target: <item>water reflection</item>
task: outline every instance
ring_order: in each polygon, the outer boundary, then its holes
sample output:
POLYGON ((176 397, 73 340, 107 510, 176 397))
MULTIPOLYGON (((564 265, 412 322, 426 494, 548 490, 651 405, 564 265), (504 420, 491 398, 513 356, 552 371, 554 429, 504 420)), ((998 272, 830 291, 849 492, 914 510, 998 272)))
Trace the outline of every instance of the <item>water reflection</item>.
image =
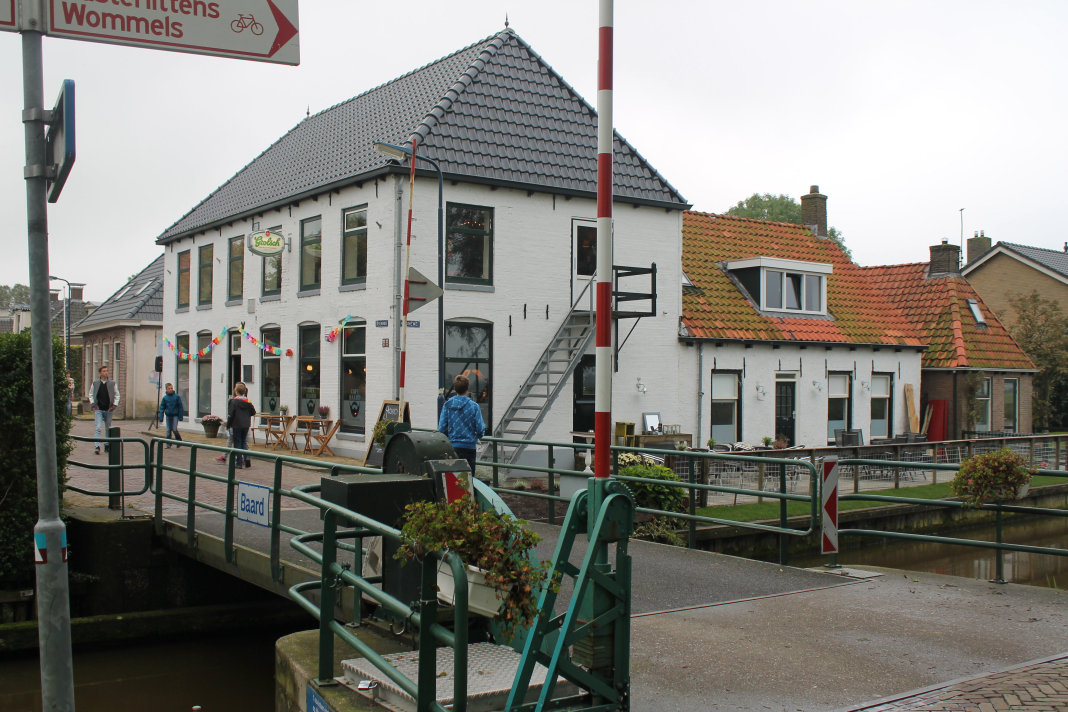
MULTIPOLYGON (((841 552, 838 562, 844 565, 867 565, 943 574, 985 580, 994 579, 996 570, 995 552, 977 548, 920 542, 891 541, 887 543, 841 552)), ((1068 588, 1068 557, 1014 552, 1004 552, 1004 578, 1014 583, 1047 587, 1068 588)), ((1003 540, 1010 543, 1068 549, 1068 518, 1045 517, 1029 521, 1006 523, 1003 528, 1003 540)), ((945 532, 946 536, 965 539, 995 541, 995 528, 991 526, 955 532, 945 532)), ((809 557, 793 558, 790 563, 797 566, 818 566, 826 561, 825 557, 809 557)), ((855 543, 859 537, 843 537, 840 542, 847 546, 855 543)))

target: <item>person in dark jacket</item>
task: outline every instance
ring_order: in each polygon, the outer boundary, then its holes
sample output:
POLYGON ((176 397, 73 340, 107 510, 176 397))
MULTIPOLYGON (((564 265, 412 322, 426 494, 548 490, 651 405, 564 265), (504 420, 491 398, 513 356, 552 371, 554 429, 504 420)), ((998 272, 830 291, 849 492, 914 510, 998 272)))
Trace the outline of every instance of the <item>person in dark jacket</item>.
MULTIPOLYGON (((248 451, 247 438, 256 409, 247 398, 247 387, 242 383, 237 383, 234 389, 234 396, 228 407, 227 427, 233 435, 233 448, 248 451)), ((251 467, 251 461, 248 456, 236 455, 235 467, 251 467)))
MULTIPOLYGON (((161 399, 160 408, 160 415, 159 419, 166 422, 166 438, 171 439, 171 434, 173 431, 175 441, 183 441, 177 429, 177 423, 184 419, 184 405, 179 395, 174 391, 173 384, 167 382, 166 387, 166 395, 161 399)), ((166 447, 169 448, 173 446, 168 443, 166 447)))
POLYGON ((476 450, 479 439, 485 434, 485 426, 480 407, 473 399, 468 396, 469 380, 463 375, 454 378, 453 389, 456 394, 443 405, 439 421, 439 431, 448 437, 458 457, 467 460, 470 465, 473 477, 475 473, 476 450))

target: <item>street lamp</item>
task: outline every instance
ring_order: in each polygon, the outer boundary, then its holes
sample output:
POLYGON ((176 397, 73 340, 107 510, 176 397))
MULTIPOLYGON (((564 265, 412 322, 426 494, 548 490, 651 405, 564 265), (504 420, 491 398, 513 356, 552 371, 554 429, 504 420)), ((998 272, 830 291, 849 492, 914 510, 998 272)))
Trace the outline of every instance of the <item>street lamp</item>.
POLYGON ((71 292, 71 284, 65 279, 49 275, 49 281, 61 281, 66 282, 68 293, 65 305, 65 344, 66 350, 65 365, 68 370, 70 366, 70 314, 71 292))
MULTIPOLYGON (((421 155, 417 155, 418 159, 428 162, 437 170, 438 177, 438 286, 444 291, 444 241, 443 232, 444 228, 443 211, 443 175, 440 167, 436 161, 421 155)), ((439 390, 437 402, 437 414, 439 418, 443 406, 445 390, 444 375, 445 371, 444 362, 444 327, 443 294, 438 300, 438 362, 439 390)), ((400 163, 412 156, 411 148, 377 141, 374 145, 375 151, 400 163)))

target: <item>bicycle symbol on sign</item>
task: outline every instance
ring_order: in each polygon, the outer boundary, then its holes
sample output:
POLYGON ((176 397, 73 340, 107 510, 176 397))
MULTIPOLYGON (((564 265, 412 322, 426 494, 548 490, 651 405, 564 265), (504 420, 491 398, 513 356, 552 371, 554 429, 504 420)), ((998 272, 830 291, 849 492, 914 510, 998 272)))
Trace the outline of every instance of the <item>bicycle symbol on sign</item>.
POLYGON ((245 28, 249 28, 254 35, 261 35, 264 31, 262 24, 256 22, 253 15, 243 15, 239 14, 239 18, 231 22, 231 28, 233 32, 238 33, 242 32, 245 28))

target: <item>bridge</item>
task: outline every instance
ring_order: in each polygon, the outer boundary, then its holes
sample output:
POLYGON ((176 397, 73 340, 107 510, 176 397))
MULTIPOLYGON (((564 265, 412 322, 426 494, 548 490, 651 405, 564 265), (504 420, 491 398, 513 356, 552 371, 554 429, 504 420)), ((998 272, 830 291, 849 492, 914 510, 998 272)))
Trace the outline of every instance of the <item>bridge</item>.
MULTIPOLYGON (((1037 657, 1035 651, 1062 652, 1046 638, 1010 620, 996 620, 994 604, 986 605, 974 583, 924 575, 922 582, 861 573, 855 578, 640 541, 613 540, 604 542, 607 550, 624 549, 629 560, 628 693, 619 701, 598 704, 576 684, 568 709, 600 709, 604 704, 632 704, 631 709, 735 709, 760 700, 764 703, 802 704, 804 709, 841 706, 885 693, 888 686, 930 684, 931 676, 967 670, 963 657, 995 666, 1037 657), (999 640, 1019 642, 996 652, 978 639, 953 639, 954 655, 946 659, 947 642, 921 628, 908 635, 909 665, 889 663, 864 642, 895 637, 892 619, 917 621, 916 613, 953 619, 943 610, 950 585, 972 614, 984 615, 999 640), (822 659, 831 664, 817 674, 806 661, 822 659), (913 665, 923 658, 939 662, 920 673, 913 665), (821 684, 797 685, 798 673, 821 684), (760 671, 760 686, 752 680, 747 668, 760 671), (863 684, 849 679, 850 673, 868 676, 863 684), (735 681, 717 689, 725 673, 735 681), (841 640, 843 630, 856 639, 841 640)), ((374 578, 363 574, 364 557, 357 563, 352 547, 338 541, 331 555, 320 544, 341 514, 361 524, 363 535, 395 536, 395 530, 336 507, 318 496, 322 477, 340 478, 350 474, 378 474, 381 471, 254 451, 255 466, 248 471, 233 468, 233 451, 204 443, 164 450, 164 440, 123 439, 124 457, 108 464, 78 461, 75 491, 120 502, 112 486, 117 471, 125 472, 124 500, 133 510, 151 515, 158 540, 170 549, 282 596, 303 598, 302 604, 316 614, 324 604, 334 616, 322 616, 324 637, 337 635, 359 652, 359 640, 347 640, 344 622, 358 621, 368 611, 354 591, 374 578), (238 482, 262 483, 273 491, 267 528, 241 520, 234 502, 238 482), (324 579, 343 578, 338 600, 324 602, 319 592, 324 579), (223 452, 226 464, 216 464, 213 456, 223 452), (322 564, 336 555, 336 567, 322 564), (95 478, 94 489, 82 486, 95 478)), ((559 526, 533 521, 528 526, 544 537, 535 554, 543 560, 554 560, 562 538, 568 540, 567 522, 559 526)), ((447 628, 427 635, 418 647, 421 656, 444 643, 461 669, 458 636, 449 639, 447 628)), ((555 564, 561 569, 566 560, 576 574, 587 556, 585 537, 571 534, 571 550, 555 564)), ((412 699, 420 700, 419 689, 434 688, 420 708, 431 709, 450 697, 420 677, 416 667, 412 699)), ((1046 591, 1014 591, 1013 596, 1037 610, 1056 610, 1046 591)), ((567 576, 552 609, 563 612, 571 609, 572 576, 567 576)), ((395 603, 394 617, 420 620, 403 601, 375 600, 380 609, 395 603)), ((479 486, 479 495, 485 506, 504 506, 490 486, 479 486)), ((961 634, 974 626, 974 617, 959 615, 948 627, 959 626, 961 634)), ((309 682, 315 688, 327 691, 333 670, 309 682)), ((516 669, 526 663, 517 649, 516 669)), ((380 670, 381 684, 389 684, 389 675, 380 670)), ((778 493, 808 500, 814 495, 778 493)), ((376 661, 397 668, 397 661, 376 661)))

